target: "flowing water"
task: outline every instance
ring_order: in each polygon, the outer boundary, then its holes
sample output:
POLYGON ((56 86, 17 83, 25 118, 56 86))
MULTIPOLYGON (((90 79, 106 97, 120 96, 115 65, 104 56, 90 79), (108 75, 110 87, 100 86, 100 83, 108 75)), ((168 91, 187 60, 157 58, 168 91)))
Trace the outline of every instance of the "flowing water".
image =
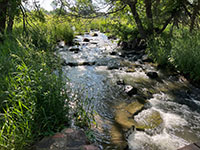
MULTIPOLYGON (((109 150, 120 150, 127 148, 126 143, 127 143, 130 150, 174 150, 190 143, 195 142, 200 140, 200 89, 196 88, 189 84, 185 78, 175 72, 158 70, 155 64, 143 62, 139 53, 130 57, 120 57, 120 53, 117 49, 116 41, 108 39, 106 35, 99 32, 94 36, 92 32, 91 33, 76 37, 75 41, 80 44, 80 45, 75 48, 80 50, 70 51, 66 48, 58 50, 58 54, 65 60, 65 66, 63 66, 63 72, 70 80, 72 88, 77 89, 83 89, 82 95, 91 99, 92 99, 90 105, 93 105, 96 112, 95 117, 98 126, 94 129, 97 140, 102 149, 109 150), (120 119, 116 119, 119 111, 124 113, 118 118, 123 118, 128 113, 124 111, 124 108, 136 100, 145 101, 145 107, 136 114, 133 119, 137 122, 145 124, 149 114, 156 112, 161 118, 159 124, 153 129, 137 130, 124 127, 123 124, 126 124, 126 120, 122 120, 120 124, 120 119), (130 96, 125 92, 128 85, 137 88, 137 94, 130 96), (146 74, 151 71, 157 72, 159 77, 156 79, 150 79, 146 74), (114 50, 118 53, 113 53, 114 50)), ((131 120, 133 117, 128 116, 127 118, 131 120)))

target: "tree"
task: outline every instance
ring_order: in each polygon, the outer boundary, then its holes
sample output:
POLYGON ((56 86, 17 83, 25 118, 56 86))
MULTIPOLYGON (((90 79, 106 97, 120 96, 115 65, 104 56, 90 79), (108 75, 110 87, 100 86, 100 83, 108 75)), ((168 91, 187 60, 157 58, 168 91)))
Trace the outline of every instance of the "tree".
POLYGON ((8 2, 7 0, 0 0, 0 34, 3 34, 6 26, 6 20, 7 14, 6 16, 7 12, 8 2))
MULTIPOLYGON (((22 2, 22 0, 0 0, 0 34, 4 34, 6 28, 7 26, 7 32, 11 32, 12 30, 13 25, 14 23, 14 19, 15 17, 18 13, 20 9, 20 6, 22 2)), ((27 0, 23 0, 25 1, 27 0)))

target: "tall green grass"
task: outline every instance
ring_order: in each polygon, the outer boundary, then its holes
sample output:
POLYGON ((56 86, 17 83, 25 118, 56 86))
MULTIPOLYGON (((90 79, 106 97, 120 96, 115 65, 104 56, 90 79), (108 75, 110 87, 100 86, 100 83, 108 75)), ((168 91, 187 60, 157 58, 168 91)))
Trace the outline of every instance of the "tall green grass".
POLYGON ((1 129, 0 134, 0 149, 22 149, 32 142, 36 139, 43 136, 48 135, 59 130, 64 126, 68 126, 68 97, 66 91, 65 93, 64 84, 61 75, 58 76, 54 74, 51 66, 49 61, 53 55, 48 52, 46 52, 31 46, 29 46, 33 44, 26 43, 22 43, 19 39, 13 37, 11 41, 8 37, 4 42, 4 44, 0 46, 1 55, 0 56, 0 72, 1 70, 0 81, 2 86, 0 88, 0 102, 1 120, 0 125, 1 129))
POLYGON ((157 62, 162 65, 171 65, 175 67, 178 70, 185 74, 189 75, 191 79, 200 81, 200 49, 199 51, 200 45, 200 32, 198 31, 197 31, 190 33, 188 29, 176 29, 173 35, 167 34, 165 33, 159 36, 154 37, 149 40, 148 45, 148 49, 147 51, 150 57, 154 59, 157 62))

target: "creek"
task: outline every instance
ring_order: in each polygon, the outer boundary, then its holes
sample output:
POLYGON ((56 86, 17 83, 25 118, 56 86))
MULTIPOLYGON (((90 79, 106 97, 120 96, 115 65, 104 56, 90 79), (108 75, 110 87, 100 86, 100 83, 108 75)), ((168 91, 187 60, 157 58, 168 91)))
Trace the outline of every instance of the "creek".
POLYGON ((193 86, 182 76, 178 73, 174 71, 158 69, 157 65, 148 61, 143 51, 121 51, 117 46, 117 40, 109 39, 105 34, 95 31, 78 36, 73 40, 79 45, 71 47, 63 45, 57 52, 64 60, 62 69, 66 78, 70 80, 71 88, 75 90, 83 89, 79 94, 92 100, 89 105, 93 105, 96 112, 95 119, 98 127, 94 128, 96 139, 101 148, 105 150, 120 150, 124 149, 137 150, 174 150, 183 146, 200 140, 200 89, 193 86), (148 75, 152 73, 156 76, 148 75))

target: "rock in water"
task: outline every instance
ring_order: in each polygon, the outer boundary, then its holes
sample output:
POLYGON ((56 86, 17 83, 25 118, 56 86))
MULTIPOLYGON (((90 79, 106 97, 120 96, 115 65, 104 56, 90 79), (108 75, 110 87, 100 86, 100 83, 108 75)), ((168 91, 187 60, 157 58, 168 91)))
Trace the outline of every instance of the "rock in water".
POLYGON ((33 149, 36 150, 98 150, 100 149, 92 144, 90 144, 85 134, 82 130, 69 129, 65 129, 60 133, 58 133, 53 136, 44 138, 39 142, 35 145, 33 149))
POLYGON ((96 33, 95 33, 91 36, 96 37, 99 35, 96 33))
POLYGON ((154 79, 158 78, 158 74, 155 72, 147 72, 146 74, 149 78, 154 79))
POLYGON ((117 85, 125 85, 125 83, 123 79, 118 79, 120 80, 117 80, 116 84, 117 82, 117 85))
POLYGON ((137 88, 133 87, 129 85, 125 86, 125 91, 127 94, 127 95, 131 97, 132 96, 136 94, 137 94, 137 88))
POLYGON ((89 42, 91 41, 87 38, 85 38, 84 37, 83 42, 89 42))
POLYGON ((77 46, 72 46, 74 47, 70 47, 69 50, 70 51, 75 52, 79 52, 80 50, 81 49, 77 46))
POLYGON ((116 51, 112 51, 111 53, 110 51, 110 55, 117 55, 117 52, 116 51))

